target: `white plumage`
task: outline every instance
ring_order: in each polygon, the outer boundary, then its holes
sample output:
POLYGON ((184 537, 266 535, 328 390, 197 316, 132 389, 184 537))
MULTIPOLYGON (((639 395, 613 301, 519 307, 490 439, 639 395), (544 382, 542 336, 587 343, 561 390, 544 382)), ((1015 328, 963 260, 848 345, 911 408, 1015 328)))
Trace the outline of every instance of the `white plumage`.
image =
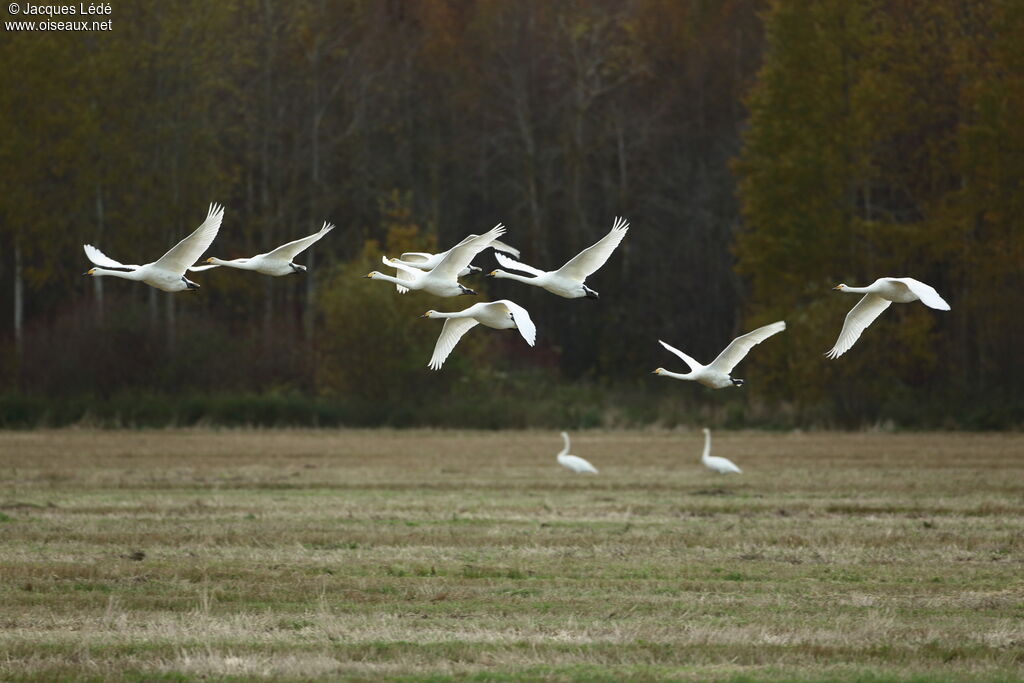
POLYGON ((564 447, 557 455, 557 462, 564 467, 576 473, 589 473, 598 474, 598 470, 586 460, 580 457, 569 454, 570 446, 570 440, 568 435, 565 431, 561 432, 564 443, 564 447))
POLYGON ((703 432, 705 436, 705 445, 701 460, 706 467, 720 474, 741 474, 741 469, 728 459, 723 457, 710 455, 711 447, 711 443, 710 430, 704 427, 703 432))
POLYGON ((733 340, 710 365, 704 366, 680 350, 660 340, 661 345, 683 360, 690 367, 691 373, 674 373, 661 368, 654 369, 654 374, 685 380, 696 381, 705 386, 712 388, 720 388, 743 385, 744 380, 731 377, 730 372, 749 352, 754 346, 786 329, 785 321, 779 321, 754 330, 733 340))
POLYGON ((833 348, 825 354, 829 359, 835 359, 847 352, 855 343, 867 327, 893 303, 908 303, 919 300, 927 306, 934 309, 948 311, 950 307, 934 288, 913 278, 899 278, 888 277, 877 279, 873 284, 866 287, 850 287, 844 284, 837 285, 834 289, 839 291, 865 294, 846 316, 842 330, 833 348))
POLYGON ((84 273, 92 277, 111 276, 143 282, 158 289, 170 292, 196 289, 200 286, 184 277, 185 272, 209 247, 217 235, 223 218, 224 208, 216 204, 211 204, 206 219, 194 232, 182 240, 156 261, 143 265, 123 264, 105 255, 97 248, 88 244, 82 246, 88 259, 97 266, 84 273))
POLYGON ((496 260, 506 268, 527 273, 534 277, 526 277, 497 269, 488 274, 488 277, 514 280, 540 287, 552 293, 565 298, 599 298, 597 293, 584 284, 586 278, 602 267, 627 233, 630 224, 623 218, 616 219, 610 232, 594 244, 585 249, 557 270, 546 272, 514 260, 500 253, 495 254, 496 260))
POLYGON ((333 224, 325 222, 322 228, 318 232, 303 238, 298 239, 278 247, 272 251, 247 258, 239 258, 231 260, 223 260, 212 257, 206 259, 206 265, 191 266, 188 270, 195 272, 202 271, 221 266, 253 271, 272 276, 281 276, 293 273, 306 271, 306 266, 294 263, 293 259, 323 237, 334 228, 333 224))
POLYGON ((482 324, 493 329, 518 329, 523 338, 530 346, 534 346, 536 337, 536 328, 526 309, 508 300, 477 303, 462 311, 445 313, 432 310, 428 311, 421 317, 445 319, 444 325, 435 346, 429 365, 430 369, 439 370, 463 335, 478 324, 482 324))

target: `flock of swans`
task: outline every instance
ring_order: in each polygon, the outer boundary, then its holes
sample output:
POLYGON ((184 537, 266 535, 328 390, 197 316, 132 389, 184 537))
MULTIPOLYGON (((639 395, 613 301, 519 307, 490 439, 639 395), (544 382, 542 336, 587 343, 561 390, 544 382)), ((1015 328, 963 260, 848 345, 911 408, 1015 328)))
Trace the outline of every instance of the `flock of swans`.
MULTIPOLYGON (((501 223, 482 235, 471 234, 447 251, 438 253, 406 252, 396 259, 382 256, 383 265, 396 270, 394 277, 375 270, 364 277, 393 283, 401 295, 413 289, 446 298, 477 293, 459 282, 459 278, 483 270, 471 263, 483 251, 491 247, 500 266, 526 275, 496 269, 487 274, 488 278, 512 280, 538 287, 560 297, 599 299, 599 295, 584 282, 603 266, 628 233, 629 222, 617 217, 609 233, 555 270, 545 271, 516 260, 521 252, 499 240, 506 231, 501 223)), ((296 257, 335 228, 327 222, 314 234, 287 243, 267 253, 229 260, 210 257, 200 264, 196 261, 208 250, 218 234, 224 215, 224 206, 211 204, 205 221, 157 260, 143 265, 123 264, 109 257, 93 245, 82 245, 88 259, 95 265, 84 274, 95 277, 110 276, 139 281, 166 292, 196 290, 200 286, 186 277, 186 272, 199 272, 219 267, 230 267, 276 277, 307 271, 306 266, 294 263, 296 257)), ((892 304, 919 301, 932 309, 949 311, 950 307, 934 288, 913 278, 884 277, 863 288, 837 284, 835 291, 865 294, 848 313, 836 343, 825 355, 834 360, 850 350, 867 327, 892 304)), ((537 330, 527 310, 509 299, 477 303, 461 311, 445 312, 429 310, 420 317, 445 320, 427 367, 439 371, 462 337, 477 324, 494 329, 517 329, 528 345, 535 346, 537 330)), ((703 365, 687 354, 659 339, 662 346, 690 367, 687 373, 672 372, 660 367, 653 371, 656 375, 697 382, 714 390, 743 384, 743 380, 730 376, 733 369, 758 344, 786 329, 785 321, 777 321, 737 337, 708 365, 703 365)), ((727 459, 710 455, 710 432, 704 428, 705 444, 702 463, 718 473, 740 473, 740 469, 727 459)), ((565 447, 557 456, 558 463, 575 472, 598 473, 584 458, 569 454, 569 435, 563 432, 565 447)))

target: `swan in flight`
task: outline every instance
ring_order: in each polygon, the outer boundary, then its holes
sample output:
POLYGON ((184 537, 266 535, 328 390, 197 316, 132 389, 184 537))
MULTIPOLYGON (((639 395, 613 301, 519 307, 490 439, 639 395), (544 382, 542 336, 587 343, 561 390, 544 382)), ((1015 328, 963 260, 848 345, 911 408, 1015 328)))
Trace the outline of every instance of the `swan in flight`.
POLYGON ((848 313, 837 341, 832 349, 825 354, 830 359, 838 358, 850 349, 869 325, 894 302, 899 303, 908 303, 919 300, 927 306, 934 309, 948 311, 950 307, 934 288, 913 278, 896 278, 889 277, 877 279, 873 284, 866 287, 850 287, 841 283, 832 289, 839 291, 866 294, 848 313))
POLYGON ((249 258, 239 258, 228 261, 212 257, 206 259, 206 265, 191 266, 189 270, 195 272, 206 270, 222 266, 254 271, 271 276, 281 276, 306 271, 308 267, 292 262, 295 257, 323 237, 336 226, 332 224, 325 222, 320 231, 311 235, 285 244, 267 253, 259 254, 249 258))
POLYGON ((743 472, 735 464, 726 458, 717 456, 710 456, 711 444, 710 430, 704 427, 705 444, 702 456, 701 461, 706 467, 720 474, 729 474, 731 473, 740 474, 743 472))
POLYGON ((476 294, 476 292, 461 285, 457 280, 459 273, 463 271, 478 253, 489 246, 493 240, 506 232, 504 226, 500 224, 488 232, 477 236, 468 236, 457 245, 448 251, 444 257, 431 271, 425 271, 398 264, 392 259, 383 256, 383 261, 386 265, 398 268, 400 272, 397 278, 373 270, 364 277, 374 279, 378 279, 400 285, 412 290, 421 290, 442 297, 449 297, 467 294, 476 294))
POLYGON ((508 300, 477 303, 462 311, 448 313, 429 310, 420 317, 446 319, 428 366, 434 370, 439 370, 463 335, 479 323, 494 329, 517 329, 530 346, 534 346, 536 337, 536 328, 526 309, 508 300))
POLYGON ((690 373, 677 373, 668 371, 663 368, 658 368, 652 373, 683 380, 692 380, 711 388, 722 388, 742 385, 744 380, 731 377, 730 372, 749 352, 755 345, 784 330, 786 326, 783 320, 759 328, 735 339, 706 367, 683 352, 660 340, 661 345, 682 359, 690 368, 690 373))
POLYGON ((561 432, 564 443, 564 447, 557 455, 557 462, 564 467, 578 473, 589 473, 598 474, 598 470, 586 460, 580 457, 569 454, 570 444, 570 440, 568 435, 565 431, 561 432))
POLYGON ((565 298, 587 298, 598 299, 598 293, 588 287, 584 283, 586 279, 604 265, 611 254, 621 242, 629 228, 629 223, 623 218, 616 218, 613 226, 609 233, 556 270, 546 272, 514 260, 499 252, 494 254, 499 263, 506 268, 523 272, 534 277, 527 277, 497 269, 489 273, 487 277, 515 280, 540 287, 552 293, 565 298))
POLYGON ((108 257, 97 248, 88 244, 83 245, 86 257, 97 266, 87 271, 85 275, 96 277, 103 276, 111 276, 143 282, 158 289, 169 292, 198 289, 199 285, 185 278, 185 272, 210 245, 217 235, 223 218, 224 207, 216 204, 211 204, 206 219, 194 232, 182 240, 155 262, 142 265, 123 264, 108 257))
MULTIPOLYGON (((395 267, 397 272, 397 278, 403 280, 410 279, 414 276, 408 274, 409 267, 424 271, 433 270, 453 249, 447 251, 434 254, 423 252, 404 252, 399 259, 389 259, 384 262, 395 267), (405 271, 397 266, 406 266, 405 271)), ((514 248, 497 239, 493 239, 485 248, 491 247, 497 251, 504 251, 518 257, 520 252, 514 248)), ((468 265, 458 273, 457 278, 466 276, 474 272, 481 272, 481 268, 472 265, 468 265)), ((406 293, 409 289, 401 284, 396 284, 396 288, 399 293, 406 293)), ((472 233, 469 238, 480 237, 472 233)))

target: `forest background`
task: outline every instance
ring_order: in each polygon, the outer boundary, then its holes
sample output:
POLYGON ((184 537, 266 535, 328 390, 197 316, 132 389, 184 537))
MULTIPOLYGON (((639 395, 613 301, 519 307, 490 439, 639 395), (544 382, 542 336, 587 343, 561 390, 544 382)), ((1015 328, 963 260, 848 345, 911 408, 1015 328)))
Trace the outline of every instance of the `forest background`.
POLYGON ((773 427, 1019 428, 1024 422, 1024 334, 1024 3, 1011 0, 774 0, 562 0, 246 0, 116 1, 109 32, 0 31, 0 317, 0 426, 217 424, 550 427, 700 424, 773 427), (538 346, 530 350, 514 332, 470 332, 438 374, 426 367, 440 324, 416 317, 428 309, 457 310, 470 298, 443 300, 360 279, 385 253, 441 249, 503 221, 526 263, 554 268, 608 231, 617 214, 633 224, 623 245, 589 282, 602 300, 564 300, 518 283, 465 278, 484 300, 509 297, 528 308, 539 328, 538 346), (273 279, 223 268, 195 275, 201 291, 169 295, 133 282, 83 277, 85 242, 124 262, 152 261, 201 222, 210 201, 226 204, 226 217, 209 255, 231 258, 262 252, 333 222, 339 227, 300 258, 308 273, 273 279), (915 277, 935 286, 953 308, 946 314, 915 305, 893 307, 838 361, 824 359, 856 298, 830 291, 839 282, 860 286, 886 275, 915 277), (737 371, 747 386, 718 392, 652 376, 651 369, 680 365, 656 343, 661 338, 707 362, 736 334, 781 318, 788 330, 757 348, 737 371))

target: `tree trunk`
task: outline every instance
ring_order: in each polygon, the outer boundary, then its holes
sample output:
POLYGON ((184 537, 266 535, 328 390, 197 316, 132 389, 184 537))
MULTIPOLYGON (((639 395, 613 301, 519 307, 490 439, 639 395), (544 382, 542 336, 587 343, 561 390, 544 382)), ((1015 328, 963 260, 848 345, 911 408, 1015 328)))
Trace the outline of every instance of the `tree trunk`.
POLYGON ((13 320, 16 356, 18 363, 20 376, 20 364, 23 353, 23 327, 24 293, 21 248, 17 239, 14 244, 14 272, 13 295, 14 299, 13 320))

